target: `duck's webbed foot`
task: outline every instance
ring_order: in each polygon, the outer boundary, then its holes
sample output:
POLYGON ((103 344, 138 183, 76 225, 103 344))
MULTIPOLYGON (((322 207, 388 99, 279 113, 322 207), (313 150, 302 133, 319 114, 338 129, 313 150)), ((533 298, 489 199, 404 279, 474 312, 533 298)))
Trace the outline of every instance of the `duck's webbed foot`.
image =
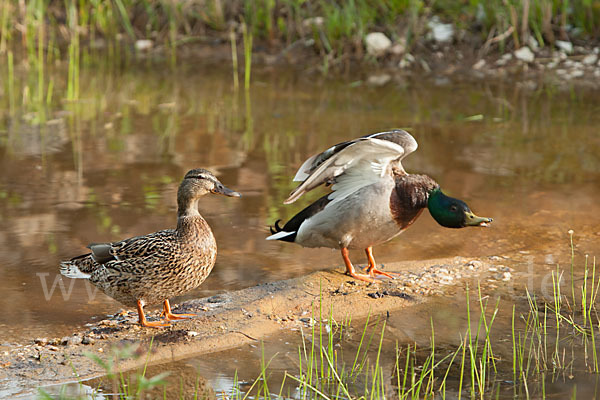
POLYGON ((390 273, 384 272, 376 268, 376 263, 372 252, 372 248, 371 246, 365 249, 368 260, 367 272, 370 277, 374 278, 378 275, 385 276, 392 279, 396 279, 400 274, 390 273))
POLYGON ((160 328, 169 326, 171 325, 167 323, 162 321, 148 321, 145 316, 143 309, 144 304, 141 300, 137 300, 137 309, 139 317, 139 324, 144 327, 160 328))
POLYGON ((164 301, 163 308, 163 312, 160 314, 168 321, 175 320, 179 320, 192 318, 198 316, 195 314, 173 314, 171 311, 169 300, 168 299, 164 301))
POLYGON ((375 281, 371 276, 363 274, 359 274, 355 271, 354 267, 351 262, 348 255, 348 249, 346 248, 342 248, 341 251, 342 255, 346 268, 346 274, 356 279, 357 279, 371 283, 375 281))

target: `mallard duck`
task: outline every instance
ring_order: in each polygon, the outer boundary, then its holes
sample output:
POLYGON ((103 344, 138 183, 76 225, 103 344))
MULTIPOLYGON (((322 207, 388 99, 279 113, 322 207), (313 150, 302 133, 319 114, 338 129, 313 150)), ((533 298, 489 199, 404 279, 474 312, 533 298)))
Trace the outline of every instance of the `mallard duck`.
POLYGON ((67 277, 87 279, 109 296, 127 306, 137 307, 140 325, 147 327, 157 327, 168 326, 168 323, 160 321, 148 322, 144 314, 144 306, 163 302, 163 317, 168 321, 190 317, 194 314, 172 314, 168 298, 182 294, 199 286, 210 273, 215 263, 217 252, 217 245, 211 229, 198 210, 198 200, 209 192, 239 198, 240 194, 226 187, 209 171, 204 169, 193 169, 186 174, 178 189, 177 198, 178 215, 176 228, 164 230, 111 243, 93 243, 88 246, 91 252, 61 263, 61 274, 67 277))
POLYGON ((283 203, 291 204, 305 193, 323 184, 331 187, 331 191, 301 211, 281 227, 278 220, 270 229, 272 234, 266 240, 278 240, 297 243, 305 247, 327 247, 341 250, 347 274, 357 279, 372 282, 378 274, 392 278, 391 274, 378 270, 373 256, 372 247, 390 240, 412 225, 426 207, 440 225, 450 228, 461 228, 467 226, 487 226, 493 219, 475 216, 463 201, 447 196, 433 179, 426 175, 408 174, 400 162, 418 147, 416 140, 407 132, 402 130, 394 130, 364 136, 356 139, 337 144, 305 161, 296 173, 294 180, 302 182, 283 203), (368 260, 367 274, 360 274, 356 272, 349 258, 348 249, 364 249, 368 260))

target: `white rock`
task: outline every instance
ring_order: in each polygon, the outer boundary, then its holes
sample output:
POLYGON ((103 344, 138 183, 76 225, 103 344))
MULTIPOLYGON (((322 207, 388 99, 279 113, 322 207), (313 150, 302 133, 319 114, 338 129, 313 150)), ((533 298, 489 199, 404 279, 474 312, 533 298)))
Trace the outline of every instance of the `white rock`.
POLYGON ((569 73, 569 78, 578 78, 583 76, 584 75, 584 71, 577 69, 578 70, 574 70, 569 73))
POLYGON ((595 70, 594 72, 594 76, 596 77, 600 77, 600 70, 595 70))
POLYGON ((598 56, 595 54, 589 54, 583 58, 581 62, 585 65, 592 65, 596 63, 598 59, 598 56))
POLYGON ((406 50, 406 41, 405 39, 401 39, 390 48, 390 52, 395 55, 399 55, 403 54, 406 50))
POLYGON ((135 42, 135 49, 139 51, 145 51, 151 49, 153 46, 153 42, 152 40, 144 39, 140 39, 135 42))
POLYGON ((415 60, 414 56, 411 56, 413 55, 409 53, 405 55, 399 63, 399 68, 404 69, 408 67, 413 64, 415 60))
POLYGON ((317 17, 313 17, 305 19, 302 23, 303 27, 308 28, 313 28, 311 27, 317 28, 321 28, 324 24, 324 18, 320 16, 315 16, 317 17))
POLYGON ((534 61, 535 57, 534 53, 530 50, 528 46, 523 46, 514 52, 515 57, 520 60, 527 63, 530 63, 534 61))
POLYGON ((483 59, 481 59, 475 63, 472 68, 476 70, 480 70, 481 69, 486 65, 486 61, 483 59))
POLYGON ((566 41, 556 40, 555 43, 556 47, 561 50, 568 54, 570 54, 573 50, 573 44, 570 42, 566 41))
POLYGON ((533 36, 529 36, 527 45, 534 51, 536 51, 539 49, 539 45, 537 41, 533 36))
POLYGON ((373 32, 366 35, 365 39, 365 43, 368 54, 377 57, 382 55, 386 53, 392 46, 392 41, 384 34, 380 32, 373 32))
POLYGON ((434 16, 427 24, 428 28, 430 29, 433 40, 438 43, 447 43, 452 41, 454 36, 454 26, 451 24, 446 24, 441 22, 437 16, 434 16))
POLYGON ((391 76, 388 74, 376 74, 378 75, 373 75, 369 76, 367 80, 367 84, 374 86, 379 86, 377 87, 383 86, 388 83, 391 79, 391 76))

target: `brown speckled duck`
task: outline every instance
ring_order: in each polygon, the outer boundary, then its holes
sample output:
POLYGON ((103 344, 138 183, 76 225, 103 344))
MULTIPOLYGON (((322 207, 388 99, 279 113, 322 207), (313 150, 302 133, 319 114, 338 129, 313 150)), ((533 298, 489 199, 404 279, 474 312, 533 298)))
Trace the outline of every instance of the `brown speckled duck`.
POLYGON ((88 246, 91 252, 61 263, 61 273, 70 278, 80 278, 87 279, 109 296, 127 306, 137 307, 140 325, 147 327, 168 327, 168 323, 160 321, 152 322, 147 321, 142 307, 163 302, 163 317, 168 321, 190 317, 194 314, 173 314, 170 309, 169 298, 180 295, 199 286, 207 277, 215 264, 217 249, 216 241, 208 224, 198 211, 198 200, 207 193, 214 193, 234 197, 241 197, 239 193, 227 188, 210 172, 204 169, 193 169, 186 174, 179 187, 177 195, 178 211, 177 227, 127 239, 112 243, 93 243, 88 246))
POLYGON ((267 240, 278 240, 297 243, 305 247, 326 247, 340 249, 348 274, 356 279, 372 282, 376 275, 393 276, 377 269, 372 252, 372 247, 392 239, 413 224, 426 207, 440 225, 450 228, 461 228, 467 226, 486 226, 493 219, 475 216, 463 201, 445 195, 433 179, 425 175, 407 174, 400 161, 417 149, 417 141, 407 132, 400 129, 368 135, 335 145, 305 161, 298 171, 293 180, 302 182, 290 195, 284 204, 292 203, 305 193, 323 184, 330 186, 332 191, 298 213, 282 227, 276 222, 267 240), (356 272, 348 256, 348 249, 365 249, 368 261, 367 274, 360 274, 356 272))

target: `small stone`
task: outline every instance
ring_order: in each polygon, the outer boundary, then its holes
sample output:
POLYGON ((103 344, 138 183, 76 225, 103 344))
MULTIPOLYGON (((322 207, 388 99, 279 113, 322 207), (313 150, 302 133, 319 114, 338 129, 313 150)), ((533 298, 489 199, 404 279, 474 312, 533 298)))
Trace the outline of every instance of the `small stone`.
POLYGON ((390 48, 390 53, 394 54, 395 55, 400 55, 406 52, 406 39, 402 38, 390 48))
POLYGON ((51 351, 59 351, 59 348, 56 346, 52 345, 48 345, 46 348, 51 351))
POLYGON ((373 32, 366 35, 365 42, 367 53, 373 56, 378 57, 384 55, 392 46, 392 41, 384 34, 380 32, 373 32))
POLYGON ((556 40, 555 43, 556 47, 561 50, 565 53, 568 54, 572 53, 573 49, 573 45, 571 42, 559 40, 556 40))
POLYGON ((86 345, 90 345, 94 344, 95 340, 92 338, 88 336, 84 336, 81 342, 82 344, 86 345))
POLYGON ((43 337, 45 338, 36 338, 34 341, 35 344, 42 346, 46 346, 48 343, 49 342, 47 338, 43 337))
POLYGON ((494 272, 498 271, 498 268, 491 266, 493 267, 489 267, 488 270, 494 272))
POLYGON ((481 59, 475 63, 472 68, 475 70, 479 70, 483 68, 486 64, 486 61, 483 59, 481 59))
POLYGON ((314 17, 308 18, 303 21, 302 22, 303 27, 308 28, 322 28, 324 24, 324 18, 320 16, 318 16, 314 17))
POLYGON ((140 39, 135 42, 135 49, 138 51, 145 51, 149 50, 153 47, 153 43, 154 44, 152 40, 144 39, 140 39))
POLYGON ((508 281, 510 280, 512 276, 510 272, 506 271, 508 272, 503 272, 502 275, 502 281, 508 281))
POLYGON ((106 319, 101 321, 97 324, 100 326, 112 327, 116 327, 117 325, 117 321, 115 321, 106 319))
POLYGON ((398 65, 400 69, 404 69, 410 66, 414 63, 415 59, 415 57, 411 54, 409 53, 405 55, 399 63, 398 65))
POLYGON ((372 75, 368 77, 367 82, 369 85, 374 86, 380 87, 385 85, 386 84, 391 80, 391 76, 388 74, 380 74, 376 75, 372 75))
POLYGON ((571 71, 568 76, 570 77, 568 78, 578 78, 584 76, 584 71, 578 69, 571 71))
POLYGON ((187 336, 192 337, 194 337, 198 335, 198 332, 194 331, 188 331, 187 334, 187 336))
POLYGON ((537 51, 539 48, 539 44, 537 40, 532 36, 529 36, 527 45, 534 51, 537 51))
POLYGON ((532 52, 528 46, 523 46, 514 52, 515 57, 520 60, 524 62, 529 63, 533 62, 535 58, 535 54, 532 52))
POLYGON ((582 64, 587 65, 592 65, 596 63, 598 59, 598 55, 594 54, 588 54, 581 60, 582 64))
POLYGON ((447 24, 440 21, 439 17, 435 16, 427 23, 427 26, 430 30, 431 34, 431 38, 438 43, 448 43, 452 41, 454 37, 454 28, 453 24, 447 24))
POLYGON ((60 344, 64 346, 76 345, 82 343, 82 338, 79 336, 66 336, 62 338, 60 344))

